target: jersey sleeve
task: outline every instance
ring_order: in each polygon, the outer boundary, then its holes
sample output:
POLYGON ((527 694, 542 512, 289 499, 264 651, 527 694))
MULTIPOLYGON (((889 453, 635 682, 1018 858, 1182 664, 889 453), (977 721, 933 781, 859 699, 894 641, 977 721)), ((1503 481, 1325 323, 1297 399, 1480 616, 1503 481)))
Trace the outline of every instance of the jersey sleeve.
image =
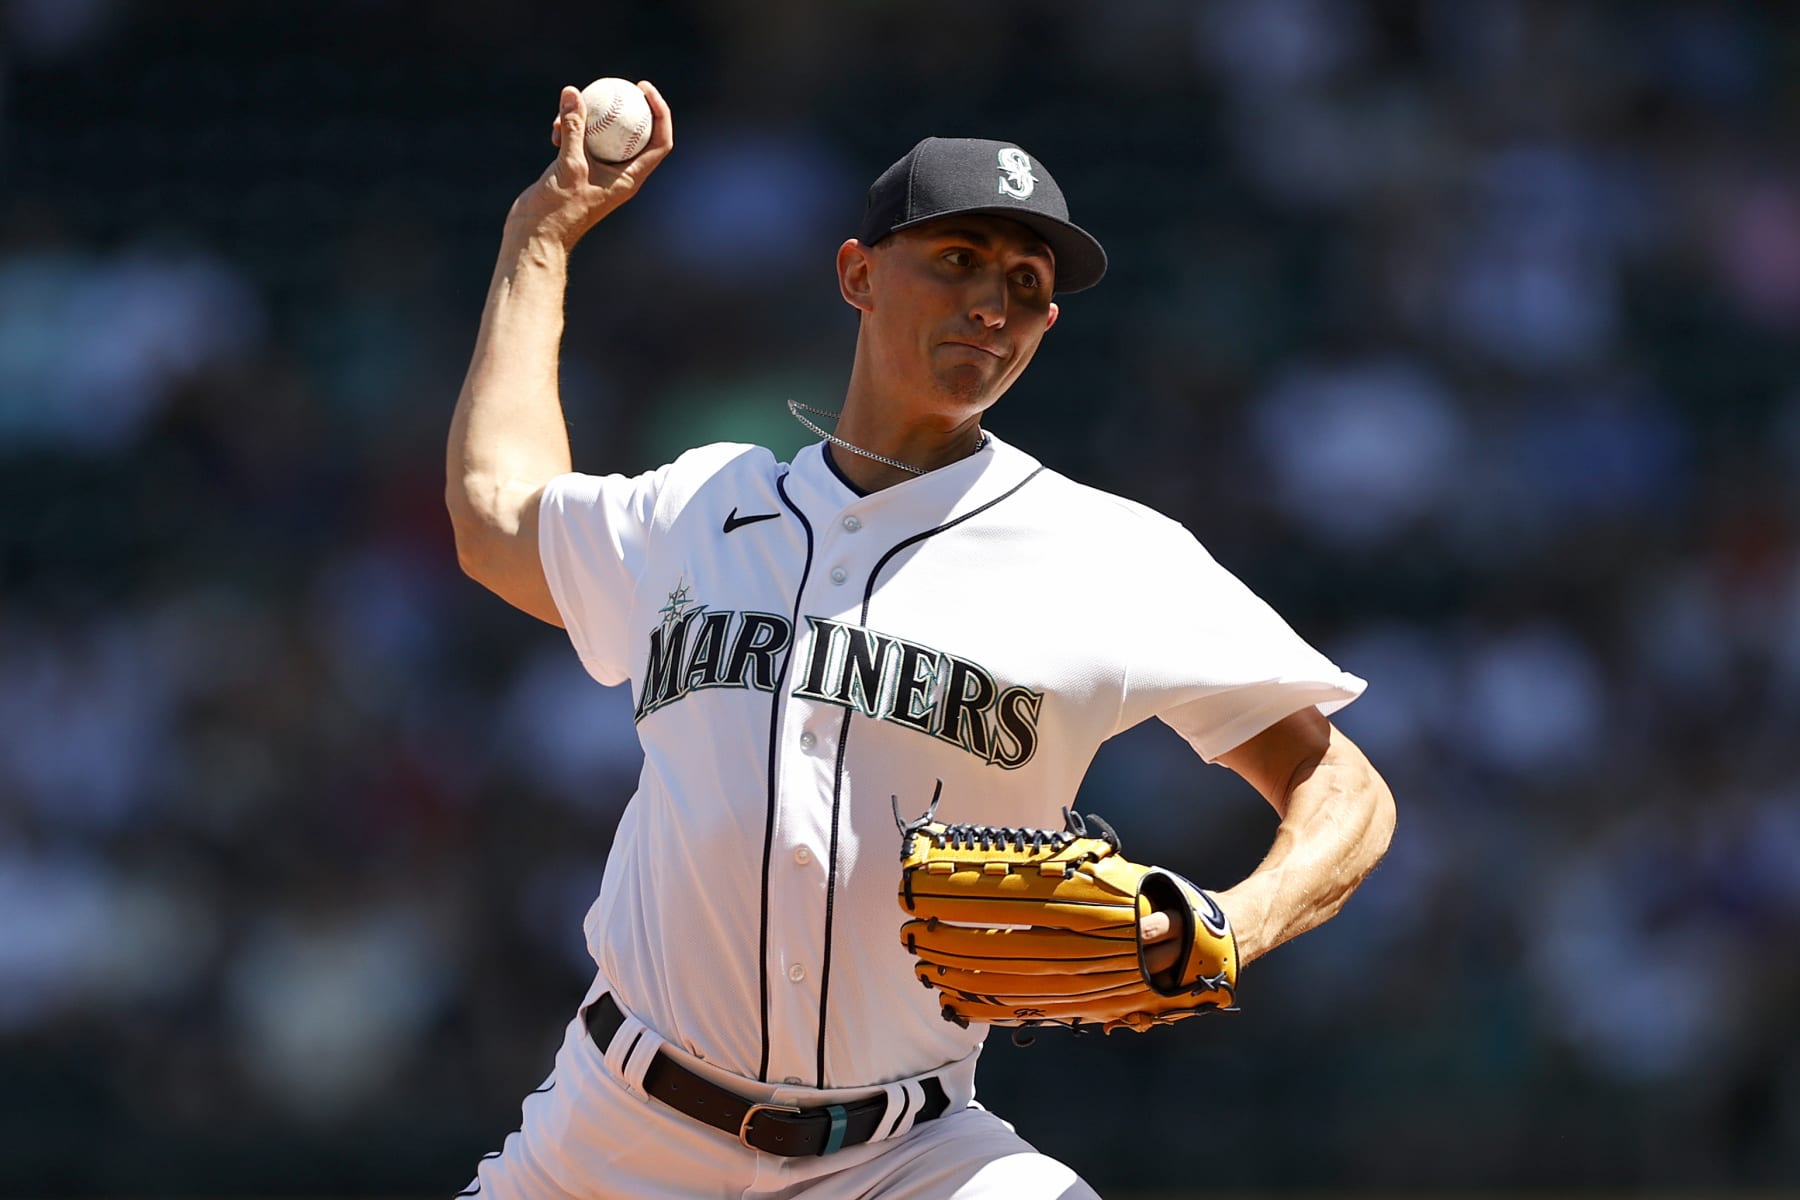
POLYGON ((544 487, 539 510, 539 549, 546 580, 571 641, 588 673, 602 684, 615 685, 629 678, 626 638, 637 580, 642 574, 658 500, 671 469, 667 466, 638 476, 566 474, 553 479, 544 487))
POLYGON ((629 634, 636 591, 652 555, 670 544, 671 528, 698 493, 727 473, 731 482, 748 487, 773 476, 776 463, 767 449, 747 444, 720 442, 692 448, 667 465, 638 476, 566 474, 551 480, 544 488, 539 507, 539 552, 547 583, 572 643, 588 673, 604 685, 620 684, 631 678, 629 634))
POLYGON ((1144 591, 1140 640, 1128 669, 1121 728, 1155 715, 1183 736, 1209 763, 1290 714, 1312 705, 1328 715, 1354 700, 1367 687, 1364 680, 1342 670, 1302 638, 1273 609, 1219 563, 1183 528, 1170 521, 1163 532, 1164 551, 1154 557, 1156 576, 1136 583, 1144 591))

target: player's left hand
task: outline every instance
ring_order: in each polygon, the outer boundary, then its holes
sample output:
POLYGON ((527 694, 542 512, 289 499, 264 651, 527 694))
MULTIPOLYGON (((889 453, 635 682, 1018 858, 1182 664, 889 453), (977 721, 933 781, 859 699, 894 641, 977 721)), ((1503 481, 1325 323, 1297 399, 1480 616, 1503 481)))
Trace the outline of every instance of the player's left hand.
POLYGON ((1064 830, 1004 828, 935 822, 931 811, 914 822, 898 820, 902 834, 901 906, 912 918, 901 927, 901 942, 917 959, 915 976, 939 992, 946 1020, 1020 1026, 1055 1024, 1136 1030, 1235 1005, 1237 952, 1228 917, 1214 898, 1175 873, 1125 860, 1116 833, 1097 817, 1080 818, 1066 808, 1064 830))
POLYGON ((1173 966, 1179 956, 1180 946, 1174 939, 1177 931, 1177 926, 1168 912, 1160 910, 1140 919, 1140 941, 1145 945, 1144 961, 1151 974, 1159 974, 1173 966))

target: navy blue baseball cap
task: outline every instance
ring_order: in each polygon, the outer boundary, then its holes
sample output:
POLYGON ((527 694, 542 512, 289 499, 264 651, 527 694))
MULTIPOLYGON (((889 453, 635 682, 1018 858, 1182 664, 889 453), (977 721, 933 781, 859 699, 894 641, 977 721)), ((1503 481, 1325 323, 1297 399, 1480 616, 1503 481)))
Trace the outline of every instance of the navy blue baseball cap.
POLYGON ((989 214, 1013 219, 1032 229, 1050 247, 1055 259, 1055 292, 1075 292, 1092 286, 1102 278, 1107 266, 1106 254, 1098 240, 1068 219, 1068 207, 1060 188, 1041 163, 1014 144, 992 140, 927 137, 884 172, 869 189, 865 214, 855 236, 864 245, 874 245, 893 232, 955 214, 989 214))

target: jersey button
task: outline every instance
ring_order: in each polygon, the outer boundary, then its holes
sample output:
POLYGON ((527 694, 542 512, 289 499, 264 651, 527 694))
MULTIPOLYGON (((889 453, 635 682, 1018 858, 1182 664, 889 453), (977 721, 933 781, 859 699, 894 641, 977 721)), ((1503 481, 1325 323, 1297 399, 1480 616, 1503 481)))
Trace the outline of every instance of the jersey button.
POLYGON ((798 864, 805 865, 811 862, 812 857, 808 848, 804 846, 796 848, 794 855, 794 859, 798 864))
POLYGON ((787 975, 791 981, 797 983, 803 981, 807 975, 804 966, 799 963, 794 963, 788 968, 787 975))
POLYGON ((811 731, 805 731, 800 736, 798 740, 801 747, 806 750, 810 750, 816 745, 817 739, 816 735, 811 731))
POLYGON ((784 1083, 790 1085, 799 1085, 801 1081, 800 1077, 794 1076, 789 1076, 784 1078, 784 1083))
POLYGON ((830 578, 834 584, 843 584, 847 578, 847 571, 841 567, 834 567, 830 573, 830 578))
POLYGON ((843 527, 846 531, 854 533, 860 529, 862 524, 858 517, 852 515, 846 517, 842 523, 843 527))

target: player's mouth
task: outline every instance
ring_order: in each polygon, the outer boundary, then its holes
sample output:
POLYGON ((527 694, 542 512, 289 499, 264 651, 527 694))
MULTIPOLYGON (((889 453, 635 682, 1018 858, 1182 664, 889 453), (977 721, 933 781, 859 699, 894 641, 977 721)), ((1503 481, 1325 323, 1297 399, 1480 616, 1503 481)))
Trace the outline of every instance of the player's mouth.
POLYGON ((1005 359, 1008 355, 1002 348, 986 344, 959 339, 951 339, 946 341, 946 345, 960 346, 980 351, 997 359, 1005 359))

